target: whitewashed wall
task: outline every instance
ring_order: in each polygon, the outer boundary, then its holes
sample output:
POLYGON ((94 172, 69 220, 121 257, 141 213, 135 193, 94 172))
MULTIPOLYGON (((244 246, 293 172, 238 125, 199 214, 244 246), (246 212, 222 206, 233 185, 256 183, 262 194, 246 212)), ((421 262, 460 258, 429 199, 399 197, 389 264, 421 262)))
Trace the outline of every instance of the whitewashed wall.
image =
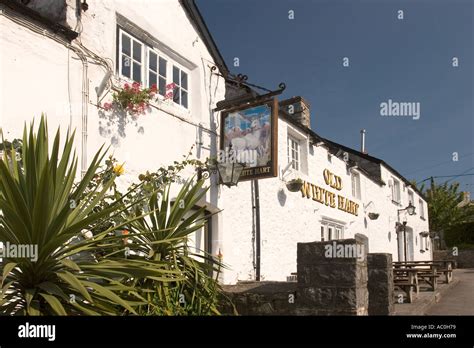
MULTIPOLYGON (((309 143, 303 134, 280 118, 278 140, 278 150, 280 170, 287 165, 287 139, 288 129, 293 136, 300 136, 302 142, 306 141, 308 157, 308 168, 307 173, 290 174, 287 179, 297 176, 309 182, 352 200, 359 204, 359 214, 356 216, 303 197, 301 192, 289 192, 281 178, 263 179, 259 181, 260 190, 261 246, 261 278, 268 280, 285 280, 292 272, 296 272, 296 248, 298 242, 320 241, 320 223, 323 218, 331 218, 345 223, 345 238, 352 238, 357 232, 369 237, 369 252, 380 252, 391 253, 396 261, 398 257, 395 224, 397 217, 397 210, 405 207, 408 203, 407 192, 402 190, 402 203, 400 207, 392 203, 391 190, 387 185, 381 186, 361 174, 361 201, 352 197, 351 178, 344 161, 332 155, 329 161, 326 147, 313 147, 313 151, 309 151, 309 143), (343 186, 341 192, 329 187, 324 182, 323 172, 326 168, 335 174, 342 177, 343 186), (377 220, 370 220, 365 213, 376 212, 381 214, 377 220), (364 207, 371 201, 375 202, 364 211, 364 207)), ((251 195, 251 185, 249 181, 239 183, 237 187, 223 190, 224 248, 223 247, 224 260, 231 269, 224 274, 224 283, 234 283, 239 280, 250 280, 255 278, 253 259, 255 252, 252 240, 254 234, 253 229, 251 195)), ((428 223, 416 215, 408 218, 408 226, 412 227, 416 236, 419 232, 428 231, 428 223)), ((421 254, 415 245, 414 260, 431 259, 431 251, 421 254)), ((388 170, 382 167, 382 179, 387 183, 389 175, 388 170)), ((418 202, 416 192, 414 201, 418 202)))
MULTIPOLYGON (((224 79, 210 75, 209 66, 213 59, 195 30, 177 0, 122 1, 109 0, 91 3, 88 12, 83 12, 81 42, 98 55, 112 60, 115 70, 116 40, 116 13, 120 13, 168 46, 179 56, 186 58, 196 67, 191 74, 191 98, 189 111, 170 104, 139 118, 137 125, 131 124, 125 130, 126 136, 120 137, 111 150, 119 161, 125 161, 126 175, 123 179, 123 186, 136 179, 137 174, 170 163, 184 155, 196 141, 198 124, 209 130, 217 117, 211 110, 217 101, 224 99, 224 79)), ((0 124, 7 138, 21 137, 24 123, 38 119, 42 112, 47 115, 51 133, 60 125, 64 132, 68 126, 77 130, 77 153, 81 154, 81 98, 82 64, 76 55, 65 47, 0 15, 0 124)), ((302 197, 300 193, 290 193, 280 178, 260 180, 262 255, 262 279, 285 280, 287 276, 296 271, 296 243, 320 240, 320 220, 324 216, 346 222, 346 238, 353 237, 355 233, 363 233, 369 236, 370 252, 391 252, 397 260, 397 245, 395 227, 397 207, 391 202, 390 187, 378 185, 361 175, 362 200, 358 217, 302 197), (380 215, 379 220, 369 220, 365 228, 363 204, 373 201, 380 215)), ((233 283, 239 280, 254 279, 254 249, 250 182, 241 182, 237 188, 212 187, 205 202, 212 211, 224 210, 213 218, 213 250, 216 254, 220 249, 229 268, 223 272, 224 283, 233 283)), ((88 68, 89 95, 87 129, 87 156, 90 160, 101 144, 110 145, 115 129, 99 118, 95 88, 100 84, 105 72, 103 68, 89 61, 88 68)), ((324 187, 323 170, 327 168, 344 179, 341 195, 351 198, 351 181, 344 162, 334 157, 329 162, 325 147, 314 147, 311 155, 308 142, 306 150, 309 162, 307 173, 298 175, 314 184, 324 187)), ((279 162, 282 169, 287 163, 287 128, 290 127, 293 135, 304 139, 305 135, 281 121, 279 127, 279 162)), ((202 131, 203 148, 198 146, 194 152, 195 157, 203 159, 208 157, 216 139, 210 132, 202 131)), ((418 216, 408 217, 408 224, 416 233, 428 230, 427 221, 421 221, 418 216)), ((77 27, 73 6, 75 1, 67 0, 67 22, 73 28, 77 27)), ((429 258, 431 253, 420 254, 415 246, 415 259, 429 258)), ((407 204, 406 191, 402 192, 402 208, 407 204)), ((383 181, 388 181, 388 171, 382 168, 383 181)), ((103 100, 110 100, 110 95, 103 100)))
MULTIPOLYGON (((66 0, 66 25, 81 32, 79 39, 83 45, 99 56, 112 61, 115 85, 123 84, 116 73, 117 12, 154 37, 176 57, 180 60, 186 61, 193 67, 189 73, 190 93, 188 110, 172 103, 154 104, 159 110, 155 109, 125 127, 125 136, 117 136, 117 125, 100 117, 95 89, 102 82, 106 69, 89 59, 87 68, 89 96, 87 106, 87 144, 85 148, 88 164, 101 145, 111 146, 110 152, 119 162, 125 162, 125 175, 119 178, 119 185, 123 188, 136 181, 138 174, 148 170, 152 171, 182 159, 195 144, 192 157, 204 160, 209 157, 216 143, 214 129, 219 116, 212 111, 216 103, 225 98, 225 84, 223 78, 211 74, 210 68, 213 64, 213 58, 179 2, 175 0, 152 0, 142 1, 108 0, 91 2, 87 12, 82 12, 81 24, 77 22, 75 11, 76 0, 66 0)), ((83 66, 77 55, 65 46, 12 21, 0 13, 0 124, 9 140, 22 136, 23 126, 46 113, 51 136, 60 125, 64 134, 69 126, 76 131, 76 150, 80 161, 82 150, 82 132, 86 130, 82 121, 82 92, 83 66)), ((216 212, 218 205, 217 186, 213 185, 202 203, 207 205, 210 211, 216 212)), ((215 216, 212 222, 213 236, 213 251, 218 252, 220 245, 220 216, 215 216)), ((55 11, 58 1, 54 0, 46 11, 55 11)), ((112 101, 111 90, 101 102, 112 101)), ((194 171, 190 168, 185 175, 194 175, 194 171)))
MULTIPOLYGON (((209 156, 215 136, 211 131, 217 116, 211 111, 216 102, 224 99, 225 89, 223 78, 209 74, 213 59, 178 1, 170 0, 128 1, 110 0, 91 3, 87 12, 82 13, 80 42, 99 56, 112 60, 115 74, 117 22, 116 13, 121 14, 170 48, 176 56, 188 61, 195 67, 189 73, 190 87, 189 110, 169 102, 162 105, 156 104, 161 110, 154 109, 126 126, 124 136, 117 136, 117 125, 109 120, 99 118, 95 88, 99 85, 105 74, 105 68, 89 60, 87 69, 89 89, 87 131, 87 157, 89 162, 101 144, 112 145, 110 152, 120 161, 125 162, 126 176, 121 178, 123 187, 136 179, 138 174, 182 159, 199 138, 202 143, 194 148, 193 157, 203 159, 209 156)), ((86 129, 83 125, 81 113, 83 66, 77 55, 63 45, 12 21, 7 17, 0 15, 0 57, 1 61, 0 98, 0 124, 7 138, 21 137, 24 124, 39 118, 42 113, 46 113, 51 133, 60 125, 64 132, 68 126, 76 130, 76 145, 79 158, 82 150, 81 134, 86 129)), ((75 14, 75 1, 67 0, 67 26, 78 29, 75 14)), ((206 200, 215 208, 217 204, 215 187, 206 200)), ((112 101, 110 90, 102 102, 112 101)), ((124 83, 115 75, 114 80, 116 84, 124 83)))

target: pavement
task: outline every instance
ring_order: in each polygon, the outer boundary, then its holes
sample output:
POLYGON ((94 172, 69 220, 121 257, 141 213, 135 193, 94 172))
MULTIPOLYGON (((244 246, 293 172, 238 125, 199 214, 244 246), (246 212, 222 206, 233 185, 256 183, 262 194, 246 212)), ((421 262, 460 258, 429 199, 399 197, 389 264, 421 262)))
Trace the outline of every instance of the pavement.
POLYGON ((474 268, 469 269, 458 269, 453 272, 453 276, 460 280, 455 286, 449 288, 448 290, 437 303, 431 305, 424 314, 429 315, 474 315, 474 268))
POLYGON ((433 292, 422 286, 418 295, 413 303, 395 304, 395 310, 393 315, 474 315, 474 269, 455 269, 453 272, 453 280, 450 284, 442 283, 438 284, 437 290, 433 292))

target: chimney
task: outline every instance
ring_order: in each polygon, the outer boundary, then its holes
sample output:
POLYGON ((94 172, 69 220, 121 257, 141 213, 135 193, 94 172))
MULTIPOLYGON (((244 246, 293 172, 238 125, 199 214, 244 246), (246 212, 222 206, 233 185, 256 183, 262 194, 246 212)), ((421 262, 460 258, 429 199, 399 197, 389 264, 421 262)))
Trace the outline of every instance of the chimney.
POLYGON ((365 139, 366 131, 367 130, 363 129, 360 131, 361 135, 361 148, 360 152, 364 154, 367 154, 365 143, 365 139))
POLYGON ((311 128, 310 105, 305 99, 300 96, 297 96, 292 98, 284 100, 280 102, 280 107, 294 120, 302 125, 307 128, 311 128))

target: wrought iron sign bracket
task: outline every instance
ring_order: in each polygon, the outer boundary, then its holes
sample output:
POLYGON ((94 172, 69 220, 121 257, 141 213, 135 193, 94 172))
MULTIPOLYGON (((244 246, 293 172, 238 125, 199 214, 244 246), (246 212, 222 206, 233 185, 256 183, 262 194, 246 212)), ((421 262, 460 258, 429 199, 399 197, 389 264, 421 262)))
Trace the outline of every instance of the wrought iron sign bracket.
POLYGON ((247 82, 249 76, 241 74, 236 75, 230 74, 231 73, 224 75, 214 72, 218 69, 215 65, 211 67, 211 71, 217 75, 222 77, 228 81, 233 82, 239 86, 254 87, 264 91, 268 93, 256 96, 250 95, 229 100, 225 100, 217 102, 216 106, 213 110, 214 112, 225 110, 230 108, 248 103, 256 102, 267 99, 280 94, 286 89, 286 84, 282 82, 279 84, 278 89, 272 91, 263 87, 252 84, 247 82))
POLYGON ((224 110, 229 109, 235 106, 239 106, 247 103, 251 103, 256 102, 267 99, 280 94, 284 91, 286 87, 285 83, 281 82, 277 90, 271 91, 265 94, 254 96, 249 96, 241 97, 236 99, 221 101, 217 103, 217 107, 212 111, 216 111, 215 112, 224 110))

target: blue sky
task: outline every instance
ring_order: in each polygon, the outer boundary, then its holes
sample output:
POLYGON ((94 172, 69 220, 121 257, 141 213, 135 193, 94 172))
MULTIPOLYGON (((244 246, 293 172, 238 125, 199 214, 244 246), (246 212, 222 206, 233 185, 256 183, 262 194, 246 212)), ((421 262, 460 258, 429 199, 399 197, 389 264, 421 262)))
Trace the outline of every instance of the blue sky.
MULTIPOLYGON (((281 99, 301 95, 311 103, 312 127, 319 135, 359 150, 360 129, 367 129, 367 150, 371 155, 383 159, 409 179, 420 181, 430 176, 439 176, 474 172, 474 108, 473 104, 474 94, 474 2, 469 0, 195 0, 231 72, 247 74, 250 82, 274 90, 281 81, 288 86, 281 99), (380 115, 380 104, 389 101, 420 103, 420 117, 417 121, 407 117, 384 117, 380 115), (453 56, 458 58, 459 67, 452 67, 453 56), (343 57, 349 58, 349 67, 343 67, 343 57), (233 66, 235 56, 239 58, 239 67, 233 66), (454 151, 458 153, 458 162, 452 161, 454 151), (398 19, 398 10, 403 10, 403 20, 398 19), (294 19, 288 19, 290 10, 294 11, 294 19)), ((461 189, 474 192, 474 176, 466 176, 453 179, 461 183, 461 189)), ((448 179, 436 179, 440 182, 448 179)))

